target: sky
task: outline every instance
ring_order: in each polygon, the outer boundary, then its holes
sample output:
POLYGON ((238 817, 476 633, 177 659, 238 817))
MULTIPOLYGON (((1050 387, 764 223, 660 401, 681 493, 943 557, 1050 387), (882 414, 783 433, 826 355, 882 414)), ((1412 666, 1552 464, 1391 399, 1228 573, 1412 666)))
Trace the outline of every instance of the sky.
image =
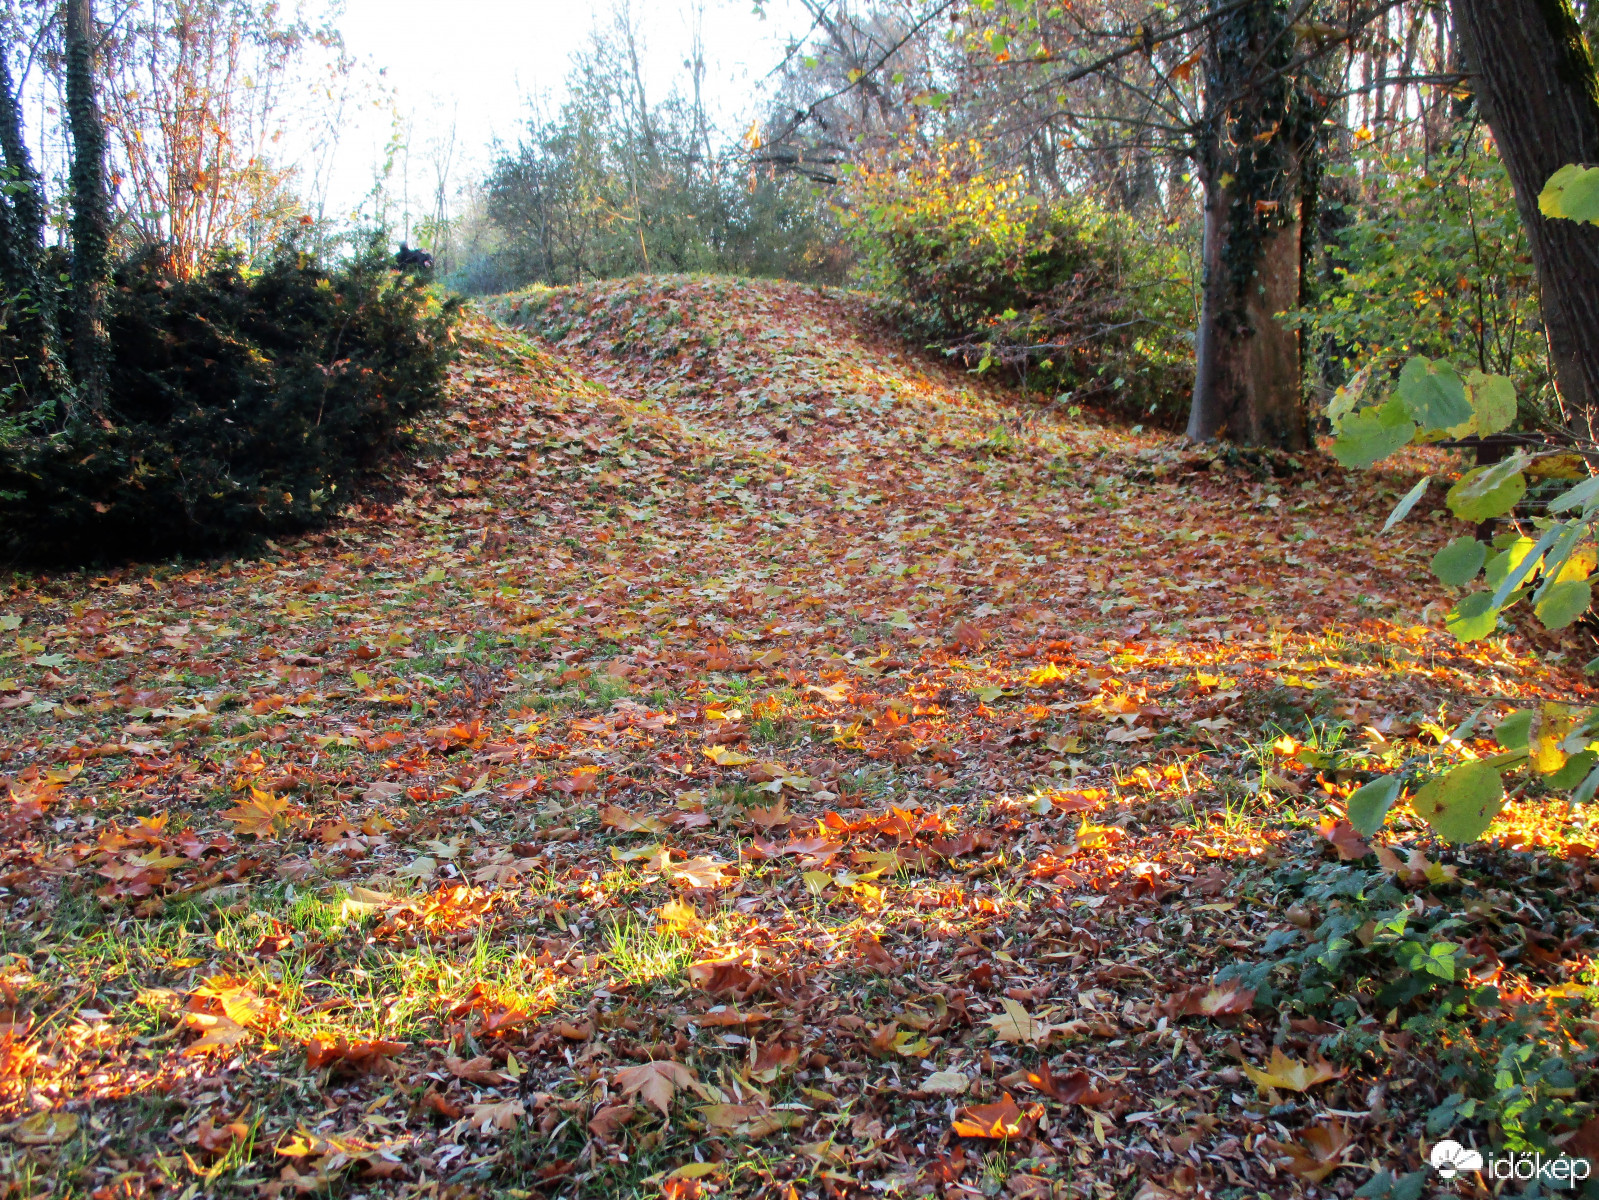
MULTIPOLYGON (((393 132, 393 113, 398 112, 408 132, 409 155, 398 162, 391 186, 410 195, 412 211, 425 211, 424 196, 432 195, 439 147, 448 143, 453 127, 455 152, 450 171, 451 191, 487 167, 495 140, 514 144, 531 96, 544 95, 559 103, 571 55, 585 46, 595 22, 609 18, 611 0, 346 0, 338 24, 347 50, 388 93, 392 107, 366 103, 344 121, 329 177, 329 214, 351 211, 369 189, 393 132)), ((702 0, 702 23, 712 101, 728 123, 751 117, 761 79, 780 61, 786 39, 806 29, 798 0, 773 0, 762 20, 748 0, 702 0)), ((693 42, 689 0, 633 0, 643 30, 647 81, 654 97, 664 96, 693 42)))

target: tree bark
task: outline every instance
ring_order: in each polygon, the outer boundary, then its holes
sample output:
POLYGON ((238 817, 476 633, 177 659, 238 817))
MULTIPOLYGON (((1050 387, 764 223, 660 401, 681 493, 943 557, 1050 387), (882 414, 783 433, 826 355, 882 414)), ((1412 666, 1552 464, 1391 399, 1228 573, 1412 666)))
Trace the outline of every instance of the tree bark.
POLYGON ((1304 99, 1286 72, 1286 55, 1294 43, 1286 34, 1287 8, 1280 0, 1260 0, 1247 8, 1221 14, 1207 35, 1204 132, 1196 155, 1205 192, 1202 310, 1196 340, 1196 374, 1187 433, 1195 441, 1224 437, 1240 443, 1303 449, 1310 440, 1303 404, 1298 334, 1277 315, 1295 307, 1300 299, 1302 186, 1305 156, 1315 152, 1316 120, 1308 118, 1304 99))
POLYGON ((24 406, 36 410, 47 402, 65 400, 68 382, 62 363, 54 310, 55 288, 46 284, 41 261, 45 216, 42 183, 31 162, 24 139, 20 109, 6 57, 0 53, 0 151, 13 187, 0 203, 0 283, 11 311, 8 323, 15 336, 16 374, 22 385, 24 406))
POLYGON ((67 0, 65 11, 66 75, 66 108, 73 149, 70 177, 72 205, 71 229, 72 243, 73 367, 81 398, 93 412, 104 411, 110 356, 105 310, 110 288, 110 206, 105 177, 105 136, 103 120, 94 96, 94 24, 91 0, 67 0))
POLYGON ((1263 236, 1253 279, 1242 296, 1235 295, 1228 260, 1230 210, 1238 201, 1229 188, 1214 186, 1208 190, 1204 227, 1204 287, 1200 325, 1196 341, 1196 379, 1187 432, 1192 440, 1205 441, 1223 437, 1241 444, 1303 449, 1308 441, 1308 428, 1301 397, 1300 347, 1297 333, 1276 315, 1296 307, 1300 300, 1301 262, 1301 223, 1297 214, 1263 236))
POLYGON ((1452 0, 1453 17, 1480 107, 1492 131, 1514 188, 1518 210, 1527 231, 1540 283, 1542 313, 1558 390, 1574 432, 1589 438, 1599 435, 1599 226, 1542 216, 1537 200, 1550 176, 1569 163, 1599 164, 1599 84, 1569 0, 1452 0))

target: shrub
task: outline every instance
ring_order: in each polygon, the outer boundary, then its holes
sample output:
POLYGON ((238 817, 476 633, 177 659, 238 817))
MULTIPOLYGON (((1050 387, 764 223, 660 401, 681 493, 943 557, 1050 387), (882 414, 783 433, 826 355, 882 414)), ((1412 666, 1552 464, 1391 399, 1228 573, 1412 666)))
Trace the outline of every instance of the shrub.
POLYGON ((417 279, 392 272, 377 245, 331 272, 290 246, 259 273, 226 261, 194 281, 167 279, 153 255, 128 263, 118 273, 108 319, 114 361, 104 413, 45 405, 16 415, 0 431, 0 545, 13 556, 59 562, 218 550, 324 523, 351 499, 356 482, 406 443, 406 422, 439 402, 458 305, 439 302, 417 279))
POLYGON ((986 172, 974 150, 963 159, 948 151, 927 168, 863 168, 853 179, 844 223, 859 258, 858 279, 881 296, 902 329, 981 371, 1004 369, 1028 387, 1068 393, 1078 402, 1097 402, 1142 417, 1178 418, 1185 413, 1192 384, 1192 345, 1180 330, 1193 326, 1193 292, 1177 252, 1149 241, 1133 216, 1110 211, 1085 196, 1047 200, 1029 192, 1019 176, 986 172))
POLYGON ((1331 234, 1324 249, 1328 265, 1315 302, 1296 315, 1308 345, 1307 364, 1328 394, 1366 366, 1386 376, 1415 355, 1448 360, 1512 379, 1521 398, 1524 424, 1538 426, 1551 405, 1549 365, 1538 300, 1536 273, 1505 169, 1491 148, 1467 137, 1448 156, 1392 155, 1370 147, 1357 152, 1352 162, 1329 169, 1323 229, 1331 234))

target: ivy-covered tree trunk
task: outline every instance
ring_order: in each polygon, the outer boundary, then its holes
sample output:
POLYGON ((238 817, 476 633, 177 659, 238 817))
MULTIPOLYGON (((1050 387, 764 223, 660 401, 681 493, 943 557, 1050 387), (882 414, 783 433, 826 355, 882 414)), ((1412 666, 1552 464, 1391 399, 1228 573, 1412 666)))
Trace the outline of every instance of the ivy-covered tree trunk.
POLYGON ((1306 156, 1314 151, 1316 118, 1286 69, 1294 48, 1285 0, 1262 0, 1241 9, 1213 0, 1216 18, 1210 30, 1206 56, 1205 117, 1198 150, 1199 172, 1205 191, 1204 285, 1188 436, 1198 441, 1226 437, 1236 442, 1299 449, 1309 443, 1308 426, 1302 400, 1298 333, 1277 316, 1299 303, 1301 261, 1301 191, 1306 156))
POLYGON ((91 0, 68 0, 65 7, 66 109, 73 150, 70 177, 72 208, 72 364, 81 397, 94 412, 104 408, 110 352, 105 312, 110 286, 110 207, 105 178, 105 131, 94 88, 95 31, 91 0))
POLYGON ((37 412, 44 406, 64 400, 68 384, 60 352, 54 309, 54 288, 46 283, 41 263, 45 213, 41 180, 34 169, 23 138, 21 112, 6 56, 0 53, 0 149, 9 185, 5 198, 0 200, 0 284, 8 310, 9 351, 16 357, 14 378, 23 384, 19 402, 5 406, 14 413, 24 408, 37 412))
POLYGON ((1599 81, 1569 0, 1451 0, 1454 19, 1474 88, 1514 187, 1519 213, 1527 231, 1540 283, 1542 313, 1560 394, 1575 431, 1586 437, 1599 436, 1599 226, 1544 217, 1537 200, 1549 178, 1567 164, 1599 165, 1599 81))

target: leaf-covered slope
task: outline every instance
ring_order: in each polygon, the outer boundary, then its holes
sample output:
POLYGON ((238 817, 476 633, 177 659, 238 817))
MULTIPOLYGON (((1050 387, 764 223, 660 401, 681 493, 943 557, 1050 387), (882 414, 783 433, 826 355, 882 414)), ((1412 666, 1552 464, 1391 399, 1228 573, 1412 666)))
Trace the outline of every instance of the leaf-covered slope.
POLYGON ((551 1197, 874 1190, 1006 1183, 1017 1196, 1148 1182, 1177 1195, 1240 1185, 1287 1195, 1341 1160, 1416 1166, 1425 1112, 1449 1092, 1426 1048, 1303 1014, 1286 1030, 1266 1003, 1302 1003, 1280 955, 1329 956, 1295 933, 1361 869, 1429 921, 1503 959, 1501 983, 1541 1002, 1581 976, 1594 918, 1574 899, 1524 924, 1502 889, 1531 872, 1554 876, 1581 823, 1518 798, 1497 819, 1501 845, 1439 857, 1402 804, 1378 850, 1330 819, 1379 756, 1475 754, 1447 730, 1490 698, 1571 690, 1519 648, 1463 651, 1419 618, 1429 524, 1377 540, 1382 511, 1331 474, 1260 480, 1171 442, 1044 415, 886 340, 849 299, 779 284, 634 281, 542 297, 552 345, 477 323, 426 456, 344 525, 260 559, 85 576, 14 577, 0 607, 9 640, 0 672, 0 978, 12 1019, 0 1032, 1 1176, 84 1196, 113 1176, 151 1192, 182 1170, 206 1196, 341 1187, 394 1196, 441 1181, 466 1196, 514 1188, 551 1197), (1229 963, 1257 969, 1250 984, 1214 980, 1229 963))

